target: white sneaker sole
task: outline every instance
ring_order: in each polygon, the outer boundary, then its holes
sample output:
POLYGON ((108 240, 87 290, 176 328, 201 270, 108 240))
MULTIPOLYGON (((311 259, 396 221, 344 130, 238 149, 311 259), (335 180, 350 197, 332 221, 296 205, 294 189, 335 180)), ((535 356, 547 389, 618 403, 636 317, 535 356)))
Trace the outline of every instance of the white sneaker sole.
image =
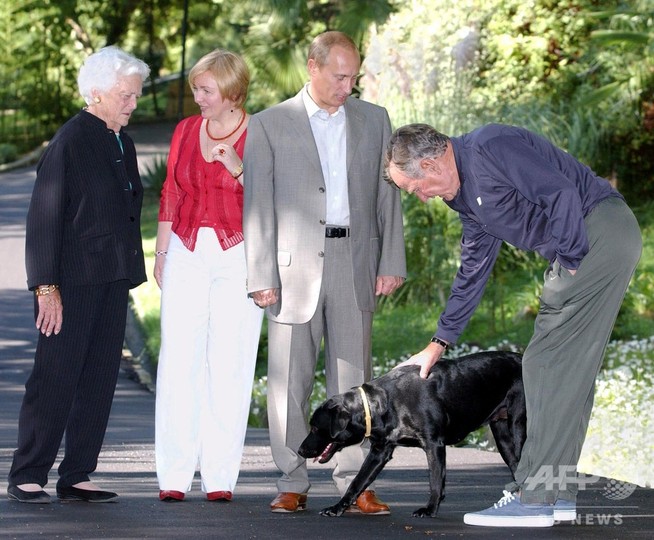
POLYGON ((576 509, 567 509, 563 510, 553 509, 553 518, 555 522, 570 521, 575 521, 577 518, 577 514, 576 509))
POLYGON ((554 524, 554 517, 550 515, 534 516, 493 516, 481 515, 473 513, 464 514, 464 523, 470 525, 492 527, 520 527, 539 528, 552 527, 554 524))

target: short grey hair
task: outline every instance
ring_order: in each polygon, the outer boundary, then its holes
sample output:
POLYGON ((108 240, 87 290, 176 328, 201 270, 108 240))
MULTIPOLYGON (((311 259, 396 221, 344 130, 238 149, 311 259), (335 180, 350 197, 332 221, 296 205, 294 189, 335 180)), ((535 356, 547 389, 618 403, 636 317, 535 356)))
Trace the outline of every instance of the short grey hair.
POLYGON ((423 177, 423 172, 420 167, 421 159, 440 158, 445 154, 450 137, 439 132, 430 125, 417 123, 403 126, 394 131, 388 143, 384 157, 384 172, 387 180, 392 181, 388 173, 388 169, 391 163, 400 171, 410 178, 418 179, 423 177))
POLYGON ((90 104, 93 100, 92 92, 94 89, 104 92, 108 91, 117 83, 119 78, 134 75, 140 75, 142 82, 146 80, 150 73, 150 68, 146 63, 115 46, 107 46, 89 56, 80 68, 77 81, 79 91, 86 103, 90 104))

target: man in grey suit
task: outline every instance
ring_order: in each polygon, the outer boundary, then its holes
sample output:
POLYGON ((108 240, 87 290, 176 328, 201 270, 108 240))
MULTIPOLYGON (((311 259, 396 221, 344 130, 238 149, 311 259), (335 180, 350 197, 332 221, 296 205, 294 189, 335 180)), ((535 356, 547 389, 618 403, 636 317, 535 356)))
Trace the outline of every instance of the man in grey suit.
MULTIPOLYGON (((257 304, 268 309, 268 415, 272 455, 282 475, 277 484, 279 495, 270 503, 272 512, 294 512, 305 509, 310 484, 305 460, 296 453, 308 430, 309 403, 318 355, 323 337, 325 341, 325 361, 328 396, 343 392, 370 379, 372 318, 378 295, 389 295, 403 283, 406 274, 401 205, 398 191, 383 181, 382 158, 391 130, 387 110, 349 96, 360 72, 360 55, 352 39, 340 32, 326 32, 313 39, 307 64, 310 81, 295 97, 251 117, 244 155, 244 229, 248 274, 248 290, 257 304)), ((362 447, 351 447, 339 452, 333 478, 341 495, 357 473, 365 456, 362 447)), ((369 490, 363 493, 351 510, 369 514, 388 514, 390 509, 369 490)))

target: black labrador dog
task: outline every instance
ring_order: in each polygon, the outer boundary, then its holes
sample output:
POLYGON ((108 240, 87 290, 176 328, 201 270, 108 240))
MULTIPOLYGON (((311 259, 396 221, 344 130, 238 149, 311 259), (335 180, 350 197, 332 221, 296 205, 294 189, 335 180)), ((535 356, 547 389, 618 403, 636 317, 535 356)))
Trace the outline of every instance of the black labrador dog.
POLYGON ((338 503, 321 511, 325 516, 340 516, 374 480, 390 459, 397 446, 420 447, 426 452, 430 476, 430 496, 427 506, 413 512, 414 517, 435 517, 444 494, 446 445, 456 444, 484 424, 489 424, 501 455, 513 474, 517 466, 526 435, 526 412, 521 370, 521 355, 513 352, 487 351, 448 360, 440 360, 432 369, 426 380, 420 378, 418 365, 397 368, 361 386, 327 400, 315 410, 310 421, 311 431, 297 451, 303 458, 315 458, 321 463, 327 462, 344 447, 361 443, 368 436, 371 448, 360 470, 338 503))

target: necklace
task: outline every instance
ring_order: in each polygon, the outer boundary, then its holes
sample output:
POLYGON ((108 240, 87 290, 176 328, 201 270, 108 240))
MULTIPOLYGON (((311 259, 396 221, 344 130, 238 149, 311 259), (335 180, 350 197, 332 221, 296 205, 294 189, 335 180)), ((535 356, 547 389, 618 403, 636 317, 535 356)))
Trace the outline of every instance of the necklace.
POLYGON ((244 109, 241 109, 242 115, 239 122, 233 131, 223 137, 213 137, 210 132, 209 127, 209 122, 208 118, 205 124, 205 128, 207 135, 211 140, 215 141, 219 141, 226 140, 239 130, 245 120, 246 114, 244 109))

